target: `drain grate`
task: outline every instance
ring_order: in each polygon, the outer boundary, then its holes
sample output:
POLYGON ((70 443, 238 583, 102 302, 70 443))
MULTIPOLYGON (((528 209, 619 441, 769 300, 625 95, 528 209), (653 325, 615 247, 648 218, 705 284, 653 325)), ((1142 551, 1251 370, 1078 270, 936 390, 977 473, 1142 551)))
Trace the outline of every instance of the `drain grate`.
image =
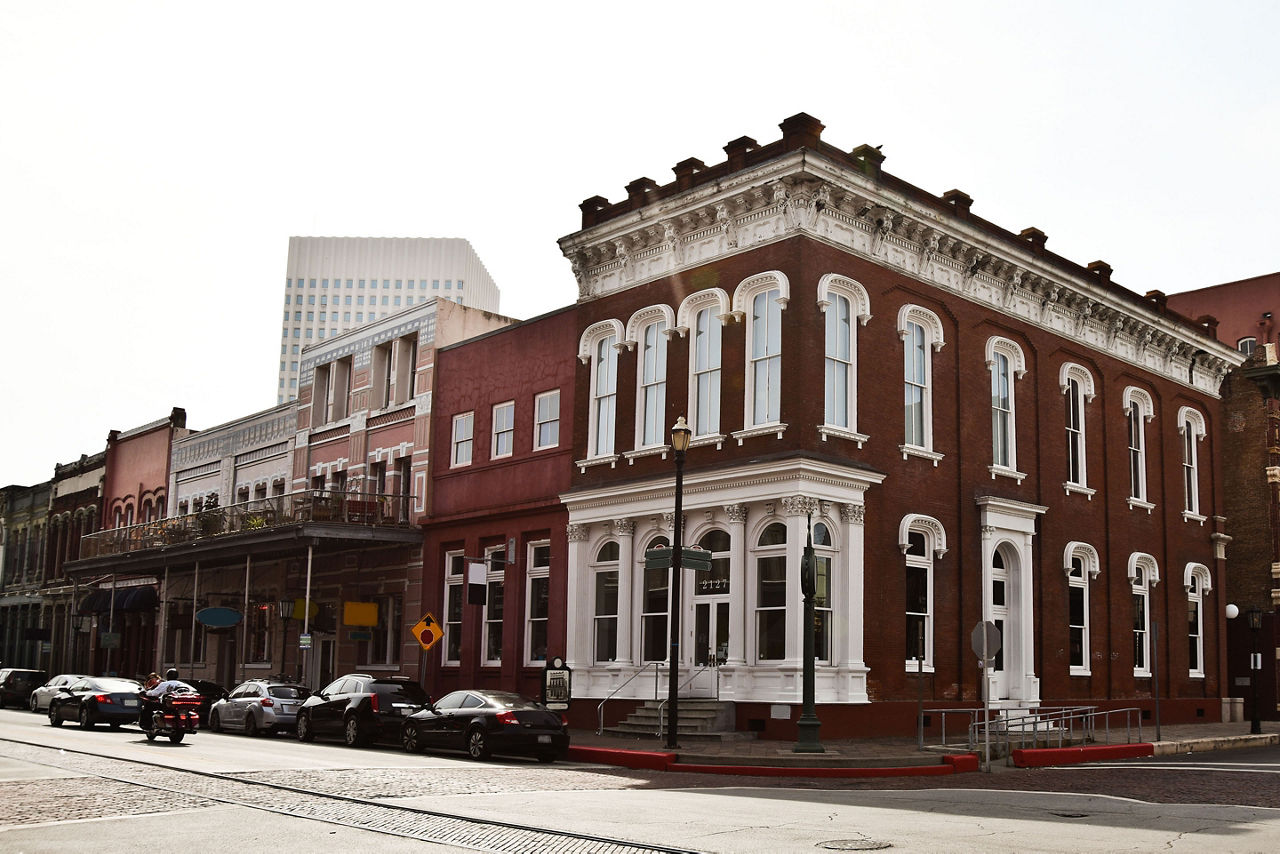
POLYGON ((863 838, 864 839, 854 839, 834 840, 818 843, 816 847, 827 850, 846 851, 860 851, 883 850, 893 847, 891 843, 863 838))

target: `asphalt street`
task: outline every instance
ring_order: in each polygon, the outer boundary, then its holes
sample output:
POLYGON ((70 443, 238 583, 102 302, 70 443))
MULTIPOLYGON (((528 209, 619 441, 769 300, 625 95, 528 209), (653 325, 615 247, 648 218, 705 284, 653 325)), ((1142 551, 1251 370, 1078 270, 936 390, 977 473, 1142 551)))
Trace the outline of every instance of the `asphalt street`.
MULTIPOLYGON (((117 779, 127 772, 157 779, 173 772, 136 766, 121 759, 224 775, 220 787, 260 781, 359 800, 341 809, 412 807, 404 825, 414 830, 430 815, 473 818, 477 826, 498 822, 706 852, 787 852, 892 848, 923 851, 1075 851, 1154 850, 1273 851, 1280 847, 1280 750, 1272 748, 1059 769, 1005 770, 924 779, 836 780, 781 780, 635 771, 575 763, 539 764, 520 760, 476 763, 460 755, 413 756, 391 748, 355 750, 334 743, 301 744, 288 737, 258 738, 201 732, 180 745, 148 742, 136 729, 87 731, 49 727, 43 717, 15 710, 0 711, 0 849, 8 851, 63 851, 91 837, 96 851, 134 850, 138 839, 162 829, 168 844, 190 839, 194 847, 287 844, 303 850, 423 850, 424 842, 373 831, 270 811, 269 804, 252 809, 201 786, 160 792, 117 779)), ((522 850, 493 846, 445 830, 433 850, 522 850)), ((557 850, 609 850, 571 839, 557 850)))

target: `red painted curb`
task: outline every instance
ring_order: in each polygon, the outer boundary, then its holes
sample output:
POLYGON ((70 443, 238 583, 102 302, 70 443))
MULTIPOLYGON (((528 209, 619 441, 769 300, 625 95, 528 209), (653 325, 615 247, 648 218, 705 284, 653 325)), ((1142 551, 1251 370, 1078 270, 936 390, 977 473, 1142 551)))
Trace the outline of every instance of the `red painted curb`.
POLYGON ((1043 767, 1113 759, 1133 758, 1154 755, 1154 746, 1148 742, 1122 745, 1098 745, 1062 748, 1016 749, 1012 752, 1013 764, 1018 767, 1043 767))
POLYGON ((568 750, 568 758, 573 761, 592 762, 636 769, 666 771, 676 758, 676 753, 632 750, 598 747, 576 746, 571 745, 568 750))
POLYGON ((599 763, 641 770, 669 771, 742 776, 825 778, 869 778, 911 776, 939 776, 978 770, 978 757, 974 754, 943 756, 941 764, 924 766, 890 767, 846 767, 800 768, 771 766, 686 764, 677 762, 677 754, 669 752, 645 751, 598 747, 569 746, 568 760, 599 763))
POLYGON ((878 767, 800 768, 765 766, 751 766, 705 765, 673 763, 666 770, 711 774, 774 777, 833 778, 871 778, 913 776, 941 776, 953 774, 956 769, 948 764, 901 767, 878 767))

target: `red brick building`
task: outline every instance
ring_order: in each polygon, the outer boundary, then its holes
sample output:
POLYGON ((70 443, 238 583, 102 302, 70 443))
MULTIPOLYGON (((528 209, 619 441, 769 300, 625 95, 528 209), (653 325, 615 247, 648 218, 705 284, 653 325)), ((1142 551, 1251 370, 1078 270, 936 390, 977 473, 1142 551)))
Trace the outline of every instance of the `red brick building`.
MULTIPOLYGON (((738 727, 791 738, 802 694, 800 556, 810 534, 818 553, 817 700, 825 733, 912 732, 917 691, 935 708, 978 703, 984 679, 998 709, 1075 705, 1163 707, 1164 720, 1217 719, 1223 692, 1225 550, 1219 385, 1237 356, 1200 326, 1170 311, 1159 294, 1142 297, 1114 284, 1103 261, 1082 266, 1050 253, 1038 228, 1010 232, 977 216, 963 191, 934 196, 880 170, 883 154, 868 145, 845 151, 821 140, 822 124, 803 113, 782 122, 783 139, 762 146, 745 137, 727 144, 725 163, 680 162, 669 185, 638 178, 618 204, 596 196, 583 203, 582 230, 560 241, 579 281, 573 423, 574 472, 568 491, 567 652, 577 698, 665 696, 668 572, 644 568, 644 550, 670 541, 674 495, 668 430, 683 413, 693 430, 684 487, 684 543, 711 551, 713 570, 682 582, 682 693, 733 702, 738 727), (1000 627, 1004 646, 984 677, 969 646, 970 631, 983 619, 1000 627)), ((610 720, 628 708, 611 702, 610 720)))
MULTIPOLYGON (((1260 719, 1280 719, 1280 654, 1280 621, 1275 614, 1280 601, 1280 364, 1277 359, 1277 333, 1275 316, 1280 310, 1280 272, 1171 295, 1168 305, 1189 316, 1213 316, 1219 340, 1250 357, 1243 366, 1229 373, 1223 385, 1225 510, 1227 518, 1226 532, 1231 538, 1231 566, 1223 600, 1236 604, 1242 614, 1228 626, 1228 677, 1223 692, 1252 704, 1253 695, 1249 662, 1251 653, 1260 652, 1263 665, 1257 687, 1260 719), (1260 613, 1260 628, 1255 631, 1249 627, 1249 612, 1260 613)), ((1244 714, 1253 717, 1251 705, 1245 705, 1244 714)))

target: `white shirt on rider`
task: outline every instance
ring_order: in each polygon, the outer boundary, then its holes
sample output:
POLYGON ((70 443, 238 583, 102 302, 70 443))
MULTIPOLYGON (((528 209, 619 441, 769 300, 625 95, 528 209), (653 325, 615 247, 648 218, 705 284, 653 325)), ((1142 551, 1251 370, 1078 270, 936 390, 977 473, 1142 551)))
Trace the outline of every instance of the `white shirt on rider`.
POLYGON ((146 696, 153 699, 162 697, 165 694, 171 692, 196 691, 193 687, 182 681, 177 679, 162 681, 146 692, 146 696))

